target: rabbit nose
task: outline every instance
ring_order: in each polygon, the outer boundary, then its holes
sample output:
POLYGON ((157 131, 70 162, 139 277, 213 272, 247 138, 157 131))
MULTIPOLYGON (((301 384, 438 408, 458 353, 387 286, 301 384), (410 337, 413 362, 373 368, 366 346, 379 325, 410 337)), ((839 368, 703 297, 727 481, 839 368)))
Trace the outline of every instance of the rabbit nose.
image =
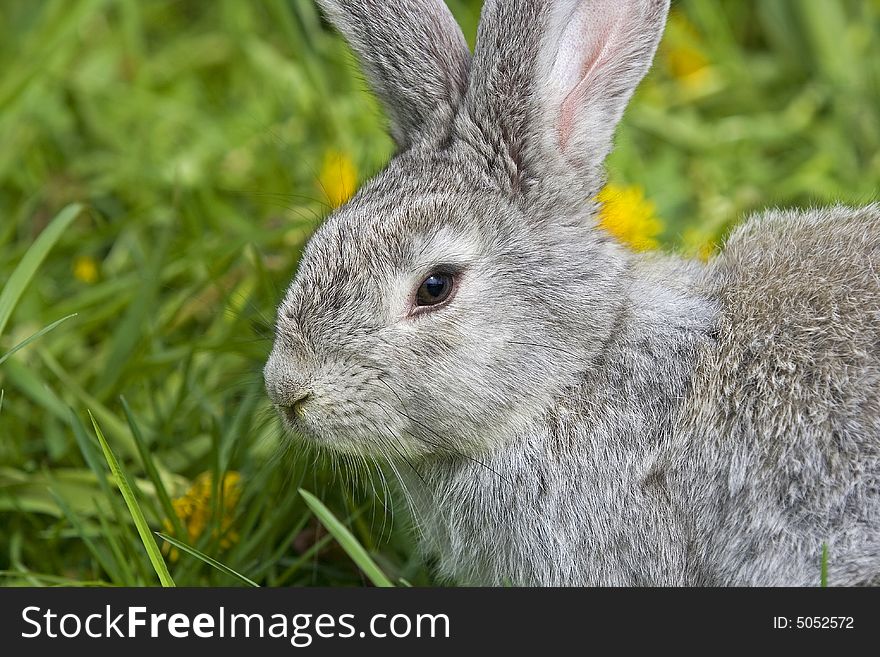
POLYGON ((278 379, 268 381, 268 389, 270 400, 276 405, 283 408, 298 409, 305 403, 312 394, 311 390, 306 386, 304 381, 285 376, 278 379))
POLYGON ((306 392, 299 393, 295 396, 299 397, 293 401, 289 406, 294 409, 296 409, 306 402, 311 396, 311 393, 306 391, 306 392))
POLYGON ((274 354, 269 358, 264 371, 264 376, 268 395, 273 404, 286 411, 299 412, 312 393, 307 376, 298 368, 293 367, 289 358, 274 354))
POLYGON ((302 386, 279 385, 275 386, 270 386, 270 398, 280 411, 288 420, 293 421, 302 416, 306 404, 312 397, 314 393, 302 386))

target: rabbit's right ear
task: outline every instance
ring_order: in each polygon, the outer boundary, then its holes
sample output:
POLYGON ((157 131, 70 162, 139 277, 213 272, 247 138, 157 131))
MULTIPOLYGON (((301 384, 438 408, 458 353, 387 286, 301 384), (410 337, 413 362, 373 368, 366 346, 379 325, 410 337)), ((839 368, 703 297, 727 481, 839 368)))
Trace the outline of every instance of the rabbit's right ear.
POLYGON ((461 30, 443 0, 316 0, 324 13, 345 38, 358 57, 372 88, 382 103, 389 119, 391 134, 402 151, 418 141, 443 139, 451 128, 451 122, 467 86, 470 52, 461 30))
POLYGON ((597 191, 603 177, 602 164, 611 147, 613 133, 634 90, 650 66, 666 21, 670 0, 486 0, 480 21, 470 83, 457 131, 472 144, 480 144, 478 151, 492 171, 493 177, 515 195, 540 197, 548 206, 584 204, 597 191))

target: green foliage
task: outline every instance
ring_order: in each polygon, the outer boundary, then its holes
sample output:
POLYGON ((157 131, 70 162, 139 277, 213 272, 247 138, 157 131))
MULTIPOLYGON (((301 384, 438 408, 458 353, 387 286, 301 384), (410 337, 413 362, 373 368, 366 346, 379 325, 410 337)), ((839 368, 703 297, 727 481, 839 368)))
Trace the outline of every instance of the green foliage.
POLYGON ((221 572, 231 576, 247 586, 252 587, 260 587, 257 583, 214 559, 170 535, 167 535, 160 532, 156 532, 157 535, 171 545, 204 562, 221 572))
MULTIPOLYGON (((427 568, 417 557, 400 501, 393 515, 368 481, 356 485, 341 466, 290 447, 262 393, 260 370, 270 347, 274 307, 293 273, 303 244, 329 206, 321 171, 328 152, 344 152, 363 181, 382 166, 392 152, 376 103, 364 89, 355 62, 309 0, 178 2, 170 0, 6 0, 0 20, 0 321, 0 517, 0 581, 12 584, 88 585, 155 584, 156 571, 116 483, 126 479, 145 523, 192 549, 182 554, 160 544, 171 578, 179 585, 240 584, 243 576, 261 585, 361 585, 365 578, 296 492, 303 485, 314 492, 367 557, 391 582, 432 583, 427 568), (121 468, 113 478, 82 417, 90 408, 121 468), (234 500, 224 485, 231 472, 241 476, 234 500), (192 492, 201 473, 208 473, 208 494, 192 492)), ((655 66, 624 119, 608 169, 612 182, 643 187, 665 227, 660 239, 667 248, 698 251, 748 212, 767 206, 868 201, 880 196, 880 3, 875 0, 679 0, 655 66)), ((472 43, 480 2, 449 0, 472 43)))
MULTIPOLYGON (((0 334, 1 336, 15 306, 41 264, 60 237, 81 210, 81 206, 75 204, 64 209, 37 238, 28 249, 4 285, 0 297, 0 334)), ((21 347, 29 338, 8 352, 7 356, 21 347)))
POLYGON ((376 587, 392 587, 393 585, 387 577, 376 564, 358 541, 338 518, 318 499, 307 491, 300 489, 300 493, 311 510, 351 558, 376 587))
MULTIPOLYGON (((152 565, 163 587, 171 587, 175 586, 157 545, 153 537, 135 494, 126 476, 93 416, 89 415, 105 458, 123 498, 152 565)), ((106 524, 104 528, 105 534, 109 534, 106 524)))

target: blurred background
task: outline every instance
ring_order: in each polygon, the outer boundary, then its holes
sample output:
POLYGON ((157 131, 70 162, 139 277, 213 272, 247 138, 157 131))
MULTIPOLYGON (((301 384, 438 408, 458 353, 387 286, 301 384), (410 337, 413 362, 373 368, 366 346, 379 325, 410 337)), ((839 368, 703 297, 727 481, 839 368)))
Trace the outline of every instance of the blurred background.
MULTIPOLYGON (((154 539, 177 585, 238 585, 246 578, 264 586, 375 584, 370 563, 394 583, 431 584, 430 567, 419 558, 401 499, 385 493, 380 476, 351 478, 344 467, 286 444, 263 394, 260 370, 270 347, 274 307, 295 270, 301 247, 322 217, 385 163, 393 151, 379 111, 346 47, 320 17, 311 0, 186 0, 3 0, 0 15, 0 530, 0 584, 159 584, 158 568, 142 542, 157 530, 195 548, 188 551, 154 539), (112 477, 88 410, 120 464, 112 477), (133 487, 134 513, 116 486, 124 479, 133 487), (308 506, 298 488, 309 490, 327 507, 308 506), (359 569, 350 557, 360 545, 368 556, 359 569), (331 513, 346 527, 327 534, 331 513)), ((678 0, 656 61, 623 120, 609 167, 609 185, 603 192, 603 226, 636 249, 662 248, 705 259, 735 223, 760 207, 866 202, 880 197, 880 0, 678 0)), ((472 44, 480 5, 476 0, 448 0, 472 44)))

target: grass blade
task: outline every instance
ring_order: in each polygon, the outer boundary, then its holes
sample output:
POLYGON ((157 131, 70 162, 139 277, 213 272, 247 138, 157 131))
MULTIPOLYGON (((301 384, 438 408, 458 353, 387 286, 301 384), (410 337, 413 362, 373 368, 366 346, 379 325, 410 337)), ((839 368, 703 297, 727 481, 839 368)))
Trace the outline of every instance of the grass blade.
POLYGON ((246 585, 252 587, 259 588, 259 585, 251 579, 189 545, 171 536, 161 532, 155 532, 156 535, 180 550, 198 559, 220 571, 237 579, 246 585))
POLYGON ((109 344, 107 359, 98 380, 94 385, 95 397, 101 400, 106 398, 123 375, 134 351, 147 332, 150 317, 156 305, 161 283, 161 270, 168 241, 167 232, 156 247, 139 288, 131 300, 109 344))
POLYGON ((16 345, 9 351, 0 358, 0 365, 2 365, 9 357, 35 340, 48 333, 67 320, 77 316, 77 313, 73 313, 62 318, 54 322, 35 333, 16 345))
POLYGON ((126 477, 101 431, 90 411, 89 415, 105 457, 118 486, 128 507, 130 513, 155 571, 158 576, 162 586, 169 587, 175 586, 158 546, 155 541, 142 511, 136 499, 133 491, 126 477))
MULTIPOLYGON (((118 446, 126 451, 128 456, 136 456, 137 449, 127 424, 123 422, 106 406, 89 393, 82 385, 77 376, 66 371, 55 357, 48 351, 41 348, 36 348, 37 354, 49 370, 63 385, 68 394, 78 398, 84 407, 93 409, 93 414, 100 418, 103 425, 108 428, 109 432, 114 438, 118 446)), ((9 365, 13 365, 15 361, 10 361, 9 365)))
POLYGON ((82 526, 82 522, 66 502, 63 496, 57 493, 54 488, 49 488, 50 493, 70 523, 76 530, 79 536, 100 567, 109 577, 114 584, 131 585, 132 579, 126 579, 126 573, 121 570, 122 562, 115 560, 96 544, 82 526))
MULTIPOLYGON (((147 576, 140 580, 136 575, 131 566, 133 560, 136 565, 140 565, 141 559, 130 559, 126 558, 120 537, 116 535, 116 530, 111 527, 106 514, 96 500, 97 515, 99 523, 110 551, 119 567, 123 577, 122 584, 129 586, 135 586, 149 580, 147 576)), ((120 522, 116 525, 121 532, 128 532, 128 525, 120 522)), ((111 511, 116 507, 111 504, 111 511)))
POLYGON ((126 417, 147 475, 156 490, 156 494, 163 512, 173 528, 175 533, 181 536, 185 535, 185 530, 174 508, 170 497, 166 489, 152 455, 136 421, 133 413, 125 397, 121 395, 120 400, 126 417))
POLYGON ((289 580, 305 565, 331 542, 334 538, 332 534, 327 533, 319 539, 285 568, 285 569, 280 575, 275 577, 271 585, 277 587, 288 585, 289 580))
POLYGON ((83 208, 82 204, 72 204, 65 207, 40 234, 26 252, 0 293, 0 335, 2 335, 6 325, 19 299, 37 270, 52 248, 74 219, 79 215, 83 208))
POLYGON ((309 507, 328 531, 375 586, 380 587, 394 587, 389 579, 381 570, 354 536, 335 516, 324 504, 313 495, 300 487, 299 492, 309 507))
POLYGON ((118 498, 113 493, 106 474, 106 469, 101 463, 98 452, 85 427, 73 408, 69 407, 70 423, 73 429, 74 438, 88 467, 95 475, 97 483, 106 499, 112 504, 118 503, 118 498))

